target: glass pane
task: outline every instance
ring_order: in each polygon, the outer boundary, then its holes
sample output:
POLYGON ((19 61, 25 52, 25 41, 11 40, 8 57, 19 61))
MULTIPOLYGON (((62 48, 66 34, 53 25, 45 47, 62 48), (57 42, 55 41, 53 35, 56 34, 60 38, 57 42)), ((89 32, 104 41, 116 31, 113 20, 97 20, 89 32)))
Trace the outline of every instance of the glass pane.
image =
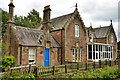
POLYGON ((104 57, 104 51, 103 53, 103 59, 104 57))
POLYGON ((92 53, 91 50, 88 54, 88 59, 92 59, 92 53))
POLYGON ((96 51, 98 51, 98 45, 96 45, 96 51))
POLYGON ((112 57, 112 51, 111 53, 111 59, 112 57))
POLYGON ((101 51, 101 46, 99 44, 99 51, 101 51))
POLYGON ((93 59, 95 59, 95 52, 93 52, 93 59))
POLYGON ((96 59, 98 59, 98 53, 96 53, 96 59))
POLYGON ((34 60, 34 57, 30 55, 29 56, 29 60, 34 60))
POLYGON ((95 45, 93 45, 93 51, 95 51, 95 45))
POLYGON ((75 48, 73 48, 73 55, 75 55, 75 48))
POLYGON ((88 51, 92 51, 92 45, 88 45, 88 51))
POLYGON ((99 60, 100 58, 100 51, 99 53, 99 60))

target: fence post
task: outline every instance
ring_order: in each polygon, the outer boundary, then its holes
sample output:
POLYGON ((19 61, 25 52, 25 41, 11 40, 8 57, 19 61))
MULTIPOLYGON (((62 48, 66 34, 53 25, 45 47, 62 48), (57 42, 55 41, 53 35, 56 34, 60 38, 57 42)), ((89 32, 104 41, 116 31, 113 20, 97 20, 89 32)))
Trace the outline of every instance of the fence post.
POLYGON ((79 61, 77 64, 77 70, 79 70, 79 61))
POLYGON ((37 66, 34 67, 35 74, 36 78, 38 75, 38 70, 37 66))
POLYGON ((85 64, 85 68, 87 71, 88 68, 87 61, 85 64))
POLYGON ((109 66, 111 66, 111 59, 109 62, 109 66))
POLYGON ((101 68, 101 60, 99 60, 99 68, 101 68))
POLYGON ((115 66, 116 64, 116 59, 115 61, 115 66))
POLYGON ((118 63, 117 61, 118 67, 118 77, 120 77, 120 58, 117 58, 118 63))
POLYGON ((93 68, 95 68, 95 62, 93 62, 93 68))
POLYGON ((65 65, 65 73, 67 73, 67 65, 65 65))
POLYGON ((105 61, 106 63, 107 66, 107 60, 105 61))
POLYGON ((31 64, 29 64, 29 69, 28 73, 31 73, 31 64))
POLYGON ((9 65, 7 73, 8 77, 12 74, 10 68, 10 67, 9 65))
POLYGON ((53 75, 55 75, 55 66, 53 66, 53 75))

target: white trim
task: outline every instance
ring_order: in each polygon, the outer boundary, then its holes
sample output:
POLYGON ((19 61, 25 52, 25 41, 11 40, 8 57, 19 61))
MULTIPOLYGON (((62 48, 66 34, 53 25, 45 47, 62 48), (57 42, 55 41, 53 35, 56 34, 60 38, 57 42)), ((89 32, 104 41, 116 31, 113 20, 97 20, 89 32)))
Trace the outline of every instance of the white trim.
POLYGON ((92 46, 92 61, 93 59, 93 44, 92 46))
POLYGON ((113 44, 109 44, 99 43, 91 42, 86 43, 89 45, 95 44, 96 45, 104 45, 109 46, 113 46, 113 44))
POLYGON ((75 59, 75 55, 76 49, 75 48, 71 49, 74 50, 74 56, 73 54, 73 50, 72 53, 72 57, 74 57, 73 60, 74 63, 75 59))
POLYGON ((78 56, 79 58, 78 52, 79 54, 79 50, 80 49, 76 48, 77 60, 79 60, 79 59, 78 56))
POLYGON ((92 60, 93 61, 105 60, 106 59, 112 60, 113 57, 113 46, 110 46, 110 45, 96 45, 96 44, 87 44, 87 60, 92 60), (88 45, 91 45, 92 48, 92 59, 88 59, 89 58, 89 50, 88 49, 89 48, 88 45), (95 59, 93 59, 93 46, 95 46, 95 59), (111 58, 111 52, 112 52, 112 58, 111 58), (98 58, 96 59, 96 55, 98 58), (101 48, 101 46, 103 47, 101 48), (101 49, 102 49, 102 52, 101 49), (102 54, 102 57, 101 57, 102 54), (104 55, 104 58, 103 58, 104 55), (112 47, 112 49, 111 48, 112 47), (111 50, 112 50, 112 51, 111 50), (104 53, 104 54, 103 54, 104 53), (100 57, 100 58, 99 57, 100 57))
POLYGON ((88 59, 88 44, 87 46, 87 61, 88 59))
POLYGON ((81 47, 80 50, 79 54, 80 52, 80 61, 81 59, 81 47))

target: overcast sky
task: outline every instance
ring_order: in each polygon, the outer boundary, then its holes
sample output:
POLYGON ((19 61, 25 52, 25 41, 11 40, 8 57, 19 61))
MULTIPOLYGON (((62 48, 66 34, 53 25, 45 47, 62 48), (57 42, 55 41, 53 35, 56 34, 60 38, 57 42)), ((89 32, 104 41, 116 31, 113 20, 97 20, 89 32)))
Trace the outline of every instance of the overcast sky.
MULTIPOLYGON (((43 17, 43 10, 44 6, 49 5, 50 5, 52 10, 51 13, 51 18, 53 18, 70 13, 74 11, 75 9, 74 5, 77 3, 78 3, 78 9, 81 16, 83 20, 86 27, 89 27, 91 22, 92 24, 92 26, 95 27, 99 27, 100 25, 102 26, 106 26, 110 25, 110 21, 112 18, 113 22, 113 26, 117 36, 118 36, 118 4, 119 0, 13 0, 14 6, 15 4, 14 15, 22 16, 26 16, 30 10, 34 9, 33 8, 39 12, 41 17, 43 17)), ((8 5, 10 1, 11 0, 0 0, 0 8, 1 8, 6 11, 8 12, 9 7, 8 6, 8 5)))

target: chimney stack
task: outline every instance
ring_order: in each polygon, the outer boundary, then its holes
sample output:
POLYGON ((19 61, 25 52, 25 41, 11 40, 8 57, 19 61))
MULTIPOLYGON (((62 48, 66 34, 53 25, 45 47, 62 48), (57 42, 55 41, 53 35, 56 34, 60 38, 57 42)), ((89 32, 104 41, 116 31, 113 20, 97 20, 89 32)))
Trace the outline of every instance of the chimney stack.
POLYGON ((13 1, 11 0, 9 6, 8 4, 9 8, 9 21, 14 22, 13 18, 14 12, 14 7, 16 6, 13 5, 13 1))
POLYGON ((50 11, 51 13, 50 5, 48 5, 44 7, 43 14, 43 24, 44 30, 46 30, 49 34, 51 22, 50 19, 50 11))
POLYGON ((43 17, 43 22, 45 23, 50 22, 50 11, 51 13, 50 5, 48 5, 44 7, 44 11, 42 12, 44 12, 43 17))

